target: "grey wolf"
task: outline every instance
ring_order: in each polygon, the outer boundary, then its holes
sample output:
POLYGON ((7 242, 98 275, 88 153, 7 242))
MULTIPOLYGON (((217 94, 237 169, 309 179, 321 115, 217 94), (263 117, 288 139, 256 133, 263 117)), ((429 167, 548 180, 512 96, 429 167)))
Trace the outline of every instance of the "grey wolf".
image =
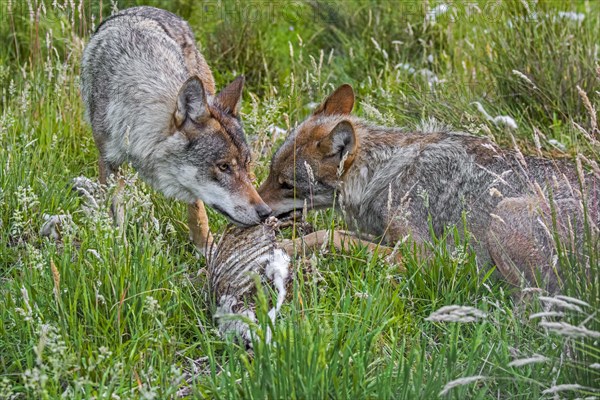
POLYGON ((590 174, 578 174, 574 167, 563 161, 524 156, 518 151, 504 151, 488 139, 454 131, 434 123, 427 123, 415 131, 377 126, 351 115, 354 102, 354 93, 350 85, 343 85, 332 94, 304 121, 290 134, 272 158, 269 175, 258 191, 277 216, 302 208, 306 204, 315 209, 336 206, 342 211, 349 226, 359 231, 379 236, 390 245, 410 236, 424 250, 431 237, 431 231, 438 236, 450 233, 452 225, 458 227, 458 232, 471 231, 473 238, 472 243, 479 262, 486 264, 493 263, 510 283, 521 284, 524 279, 556 289, 559 275, 554 263, 556 235, 565 243, 572 243, 576 254, 581 248, 585 223, 597 234, 600 223, 600 178, 590 174))
POLYGON ((108 176, 117 173, 120 165, 128 160, 143 179, 164 195, 189 203, 188 214, 192 238, 198 247, 205 248, 210 239, 204 202, 228 217, 234 223, 245 226, 256 224, 269 215, 271 210, 261 199, 252 184, 250 167, 251 155, 239 117, 240 104, 244 79, 239 77, 217 94, 212 73, 205 60, 198 51, 189 25, 179 17, 167 11, 150 7, 134 7, 109 17, 99 26, 84 50, 81 69, 81 90, 87 117, 92 127, 94 140, 99 152, 100 183, 105 184, 108 176))

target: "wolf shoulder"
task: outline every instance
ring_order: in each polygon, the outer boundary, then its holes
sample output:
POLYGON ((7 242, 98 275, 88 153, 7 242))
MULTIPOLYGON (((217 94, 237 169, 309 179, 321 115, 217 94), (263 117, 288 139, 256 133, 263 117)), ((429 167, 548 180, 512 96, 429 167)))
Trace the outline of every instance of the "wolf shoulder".
POLYGON ((100 58, 104 60, 109 72, 132 71, 138 74, 133 79, 141 72, 160 74, 162 79, 175 80, 180 84, 190 76, 196 75, 200 77, 208 94, 214 94, 215 90, 214 78, 203 56, 198 52, 193 32, 186 21, 168 11, 151 7, 143 6, 125 10, 108 18, 100 24, 91 39, 84 54, 82 66, 83 70, 92 68, 101 69, 100 58))

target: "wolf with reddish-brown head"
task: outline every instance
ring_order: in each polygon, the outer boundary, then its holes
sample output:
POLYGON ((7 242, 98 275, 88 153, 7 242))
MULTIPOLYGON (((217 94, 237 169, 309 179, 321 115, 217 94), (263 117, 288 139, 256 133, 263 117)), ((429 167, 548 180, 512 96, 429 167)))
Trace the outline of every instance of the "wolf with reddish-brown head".
POLYGON ((203 57, 197 50, 192 32, 187 23, 172 13, 152 7, 134 7, 113 15, 100 25, 84 50, 81 73, 81 88, 87 116, 92 126, 94 139, 100 154, 100 179, 103 184, 109 175, 117 172, 122 163, 129 161, 145 181, 165 195, 189 203, 189 219, 192 237, 198 246, 204 249, 210 237, 203 201, 239 225, 248 226, 258 223, 269 215, 271 210, 261 199, 252 184, 250 166, 251 157, 239 116, 240 103, 244 81, 243 77, 239 77, 217 95, 212 73, 203 57))
POLYGON ((322 104, 311 116, 296 128, 274 155, 271 162, 270 174, 259 190, 265 200, 271 207, 275 215, 281 215, 297 209, 302 209, 306 200, 310 208, 322 208, 334 206, 334 196, 342 177, 353 163, 359 147, 353 124, 356 118, 349 115, 355 102, 352 89, 348 84, 337 89, 335 95, 322 104))
POLYGON ((459 235, 467 229, 473 234, 473 247, 481 264, 493 262, 508 281, 518 284, 523 277, 531 282, 541 277, 553 290, 558 286, 559 275, 552 261, 556 253, 554 232, 561 238, 573 245, 576 256, 581 253, 584 226, 589 225, 596 234, 600 225, 600 180, 592 174, 583 175, 583 183, 572 165, 562 161, 523 156, 519 153, 503 150, 490 140, 454 131, 430 121, 413 130, 375 126, 350 114, 354 104, 354 94, 350 85, 342 85, 293 131, 273 156, 269 175, 258 191, 277 216, 302 208, 306 204, 311 208, 340 207, 350 228, 378 236, 392 244, 409 236, 424 250, 432 232, 437 236, 453 233, 451 227, 458 226, 459 235))

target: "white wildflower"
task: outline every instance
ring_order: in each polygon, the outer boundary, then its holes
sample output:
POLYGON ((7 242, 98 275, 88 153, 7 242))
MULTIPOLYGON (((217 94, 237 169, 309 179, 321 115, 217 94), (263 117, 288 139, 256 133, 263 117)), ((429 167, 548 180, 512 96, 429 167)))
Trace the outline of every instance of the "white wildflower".
POLYGON ((581 385, 577 384, 563 384, 559 385, 556 385, 549 388, 543 391, 542 394, 552 394, 564 391, 569 391, 585 389, 585 387, 581 385))
POLYGON ((78 378, 74 380, 73 385, 76 391, 81 392, 83 392, 85 387, 91 384, 92 383, 89 378, 88 378, 84 376, 79 376, 78 378))
POLYGON ((538 318, 557 317, 563 317, 564 313, 563 312, 555 311, 546 311, 548 312, 543 312, 535 313, 529 316, 530 320, 538 318))
MULTIPOLYGON (((267 131, 271 134, 272 140, 275 141, 279 136, 287 134, 287 130, 278 126, 274 124, 272 124, 267 127, 267 131)), ((310 108, 313 109, 315 108, 320 104, 316 103, 309 103, 310 108)))
POLYGON ((514 360, 507 365, 510 367, 519 367, 531 364, 538 363, 546 362, 550 360, 550 359, 544 356, 537 354, 536 354, 532 356, 532 357, 514 360))
POLYGON ((450 306, 445 306, 432 313, 426 320, 433 322, 458 322, 463 323, 474 322, 480 319, 486 318, 487 314, 480 310, 473 307, 467 306, 452 305, 450 306))
POLYGON ((377 51, 381 52, 381 48, 378 42, 372 37, 370 38, 372 42, 375 46, 375 47, 377 50, 377 51))
POLYGON ((450 8, 448 4, 442 3, 433 8, 427 12, 426 16, 426 20, 430 21, 433 24, 435 24, 438 16, 440 16, 448 12, 450 8))
POLYGON ((42 324, 35 330, 39 337, 38 345, 34 348, 34 352, 36 353, 38 365, 44 365, 44 361, 51 366, 55 376, 62 371, 70 366, 70 355, 67 351, 68 349, 65 341, 58 328, 55 327, 49 324, 42 324))
POLYGON ((33 312, 32 308, 30 304, 29 295, 27 289, 23 286, 21 289, 21 293, 23 298, 23 302, 25 306, 25 308, 16 308, 16 312, 23 316, 25 321, 29 322, 33 320, 33 312))
POLYGON ((15 192, 17 201, 17 205, 14 210, 11 221, 11 235, 23 235, 29 228, 29 220, 31 215, 35 212, 37 207, 39 204, 39 198, 30 186, 19 186, 15 192))
POLYGON ((4 397, 2 398, 8 399, 12 399, 17 397, 15 396, 14 395, 14 390, 11 381, 6 377, 2 377, 0 380, 0 395, 4 397))
POLYGON ((562 143, 555 139, 549 139, 548 142, 549 144, 558 149, 562 151, 564 151, 566 150, 566 146, 562 143))
POLYGON ((156 392, 156 388, 150 386, 145 384, 143 384, 140 389, 140 394, 142 399, 147 400, 153 400, 157 398, 158 398, 158 393, 156 392))
POLYGON ((415 73, 416 70, 410 64, 406 63, 400 63, 394 66, 395 67, 393 68, 397 70, 400 69, 406 70, 407 72, 411 74, 415 73))
POLYGON ((105 297, 101 294, 100 294, 98 290, 96 288, 95 296, 96 302, 100 305, 106 305, 106 301, 105 297))
POLYGON ((72 179, 72 190, 76 192, 80 196, 82 200, 83 209, 86 214, 94 212, 100 208, 96 199, 100 193, 100 186, 99 184, 84 176, 80 176, 72 179))
POLYGON ((468 258, 468 253, 465 247, 463 246, 459 246, 453 250, 450 256, 450 260, 454 263, 460 265, 465 264, 468 258))
POLYGON ((87 249, 87 253, 88 252, 96 258, 97 260, 102 261, 103 261, 102 257, 96 249, 87 249))
POLYGON ((116 0, 111 0, 111 15, 113 15, 119 12, 118 3, 116 0))
MULTIPOLYGON (((343 175, 345 171, 344 170, 345 163, 347 160, 349 156, 349 152, 345 152, 342 157, 338 166, 337 171, 337 176, 339 179, 343 175)), ((312 169, 311 172, 312 174, 312 169)), ((314 180, 314 175, 313 178, 314 180)))
POLYGON ((30 390, 34 390, 38 393, 43 390, 48 379, 47 374, 39 368, 35 367, 32 369, 27 369, 22 375, 22 379, 24 383, 25 388, 30 390))
POLYGON ((567 302, 575 304, 586 307, 590 307, 590 304, 586 302, 579 299, 568 296, 562 295, 558 295, 554 297, 557 299, 562 300, 563 300, 567 302))
POLYGON ((100 363, 100 362, 110 358, 111 357, 113 353, 105 346, 101 346, 98 350, 97 362, 100 363))
POLYGON ((539 324, 540 326, 549 330, 557 334, 570 337, 582 337, 600 338, 600 332, 587 329, 583 326, 576 326, 563 322, 551 322, 541 321, 539 324))
POLYGON ((181 368, 176 365, 172 364, 170 368, 171 380, 173 386, 178 386, 185 378, 184 374, 181 368))
POLYGON ((528 76, 521 72, 517 70, 512 70, 512 73, 527 83, 532 86, 533 89, 537 89, 537 87, 534 83, 528 76))
POLYGON ((428 69, 424 68, 421 69, 417 71, 420 75, 426 79, 430 86, 431 87, 436 84, 438 84, 446 82, 446 80, 444 79, 439 79, 437 75, 432 71, 428 69))
POLYGON ((554 297, 540 296, 539 299, 542 302, 551 305, 553 305, 559 308, 565 309, 582 313, 583 312, 582 308, 577 305, 571 303, 561 299, 557 297, 554 297))
POLYGON ((145 313, 151 316, 157 316, 163 314, 163 312, 161 309, 159 302, 152 296, 147 296, 144 301, 144 313, 145 313))
POLYGON ((566 19, 577 22, 582 22, 586 16, 582 13, 574 12, 570 11, 559 11, 557 15, 561 18, 566 19))
POLYGON ((35 247, 28 243, 26 245, 26 251, 28 258, 28 263, 30 267, 39 271, 43 271, 46 264, 43 256, 41 251, 35 247))
POLYGON ((543 289, 535 287, 525 287, 527 288, 523 288, 521 291, 523 294, 528 293, 542 293, 544 292, 543 289))
POLYGON ((480 102, 472 102, 471 105, 475 105, 479 112, 483 115, 485 119, 493 123, 497 126, 503 126, 508 128, 512 130, 518 129, 518 126, 516 122, 512 117, 505 115, 500 115, 493 117, 486 111, 480 102))
POLYGON ((457 387, 467 385, 481 380, 485 380, 487 377, 480 375, 475 376, 467 377, 457 379, 447 383, 442 390, 438 395, 443 396, 447 394, 452 389, 457 387))
POLYGON ((306 170, 309 180, 310 184, 314 186, 315 180, 314 174, 312 168, 308 162, 306 161, 304 161, 304 166, 306 170))
POLYGON ((512 117, 504 115, 498 115, 500 116, 496 116, 493 120, 496 125, 501 125, 506 127, 512 130, 514 130, 518 129, 518 126, 516 122, 512 117))

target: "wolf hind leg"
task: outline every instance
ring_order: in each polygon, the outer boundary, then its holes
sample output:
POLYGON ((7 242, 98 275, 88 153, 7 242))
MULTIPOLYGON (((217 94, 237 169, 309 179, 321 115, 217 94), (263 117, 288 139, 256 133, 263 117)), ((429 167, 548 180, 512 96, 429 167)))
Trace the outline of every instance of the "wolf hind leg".
POLYGON ((534 197, 520 197, 516 198, 506 198, 499 203, 491 214, 491 221, 486 237, 487 248, 492 260, 505 280, 518 287, 524 282, 528 284, 535 284, 552 292, 558 288, 559 280, 558 272, 552 264, 552 260, 556 252, 551 233, 552 225, 551 214, 547 211, 543 211, 544 204, 534 197), (537 281, 541 278, 542 282, 537 281))
POLYGON ((190 238, 195 245, 204 256, 206 256, 212 247, 213 239, 208 222, 208 218, 204 204, 200 199, 195 203, 188 205, 188 224, 190 231, 190 238))

